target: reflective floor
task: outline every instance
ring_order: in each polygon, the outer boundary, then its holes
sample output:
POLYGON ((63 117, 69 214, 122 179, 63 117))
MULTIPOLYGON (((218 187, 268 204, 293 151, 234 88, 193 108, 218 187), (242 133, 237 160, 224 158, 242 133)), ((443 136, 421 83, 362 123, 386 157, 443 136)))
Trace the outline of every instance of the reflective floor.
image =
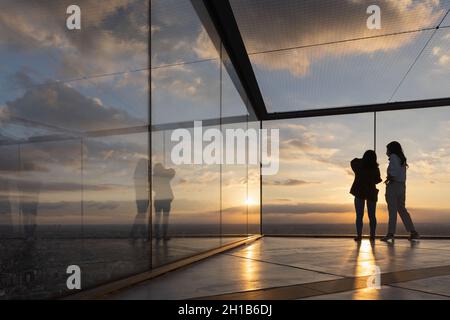
POLYGON ((423 240, 413 245, 406 240, 397 240, 393 246, 378 241, 373 245, 366 239, 359 245, 351 239, 344 239, 265 237, 247 246, 238 248, 130 288, 108 297, 112 299, 181 299, 196 298, 219 299, 404 299, 450 299, 450 240, 423 240))
POLYGON ((81 268, 83 275, 83 288, 91 288, 106 283, 150 270, 151 266, 156 267, 179 259, 184 258, 243 239, 243 237, 173 237, 168 241, 155 241, 149 242, 142 239, 127 239, 109 238, 87 239, 37 239, 33 241, 27 241, 23 239, 0 239, 0 299, 43 299, 66 296, 69 292, 66 285, 67 275, 66 271, 68 266, 76 265, 81 268))

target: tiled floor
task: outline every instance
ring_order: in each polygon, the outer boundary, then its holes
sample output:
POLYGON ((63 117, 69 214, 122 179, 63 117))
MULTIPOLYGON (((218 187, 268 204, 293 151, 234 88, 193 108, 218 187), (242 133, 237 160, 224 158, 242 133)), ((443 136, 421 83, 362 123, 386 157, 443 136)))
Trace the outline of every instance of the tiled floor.
POLYGON ((395 287, 416 290, 428 293, 441 294, 441 295, 450 296, 450 276, 441 276, 439 277, 434 277, 400 283, 395 284, 395 287))
POLYGON ((304 299, 311 300, 311 299, 316 300, 446 300, 450 299, 450 297, 446 297, 438 295, 426 293, 418 291, 407 290, 388 286, 382 286, 381 289, 362 289, 332 294, 322 295, 304 299))
POLYGON ((345 239, 265 237, 247 246, 241 247, 133 287, 108 297, 112 299, 162 299, 215 298, 220 297, 238 299, 255 298, 262 299, 267 298, 292 299, 296 298, 335 299, 450 299, 450 269, 442 266, 450 266, 450 240, 423 240, 413 246, 406 240, 397 240, 395 245, 388 245, 377 241, 373 246, 366 239, 359 245, 351 239, 345 239), (367 277, 373 275, 376 266, 380 269, 384 285, 380 290, 364 288, 367 277))
POLYGON ((193 237, 185 238, 181 237, 175 238, 175 237, 166 242, 153 240, 152 245, 152 256, 153 266, 156 267, 173 261, 182 258, 196 254, 233 242, 243 239, 245 237, 193 237))

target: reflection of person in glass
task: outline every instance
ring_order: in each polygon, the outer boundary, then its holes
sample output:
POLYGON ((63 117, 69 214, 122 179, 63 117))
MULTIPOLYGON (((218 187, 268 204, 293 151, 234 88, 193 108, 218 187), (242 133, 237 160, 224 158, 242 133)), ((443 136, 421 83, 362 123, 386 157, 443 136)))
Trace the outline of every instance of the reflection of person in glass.
POLYGON ((12 217, 11 205, 9 197, 9 180, 0 176, 0 225, 5 233, 12 233, 13 230, 12 217))
POLYGON ((35 240, 36 222, 37 215, 38 211, 39 195, 41 187, 41 183, 38 181, 24 182, 26 181, 18 181, 18 188, 20 192, 20 198, 19 211, 24 231, 25 238, 28 240, 35 240))
POLYGON ((152 183, 154 194, 155 222, 155 236, 157 240, 162 239, 167 240, 169 239, 167 234, 170 210, 171 210, 171 203, 174 198, 170 182, 174 177, 176 173, 174 169, 167 169, 160 163, 155 163, 153 170, 153 183, 152 183), (161 222, 161 214, 162 216, 162 225, 161 222))
POLYGON ((139 160, 137 165, 135 169, 134 177, 136 200, 137 212, 133 226, 130 233, 130 238, 136 239, 137 238, 146 238, 147 236, 146 219, 149 202, 148 174, 148 160, 143 158, 139 160))

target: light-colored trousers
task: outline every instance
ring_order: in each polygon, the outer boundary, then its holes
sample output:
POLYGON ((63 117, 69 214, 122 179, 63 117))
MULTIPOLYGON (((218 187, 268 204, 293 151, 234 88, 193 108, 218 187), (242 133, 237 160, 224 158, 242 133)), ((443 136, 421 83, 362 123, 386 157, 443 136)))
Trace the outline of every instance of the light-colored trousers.
POLYGON ((389 214, 388 233, 391 234, 395 234, 396 230, 397 218, 397 213, 399 214, 402 220, 404 225, 407 232, 416 231, 410 215, 407 210, 405 206, 406 192, 406 187, 405 183, 392 181, 386 186, 386 196, 385 194, 389 214))

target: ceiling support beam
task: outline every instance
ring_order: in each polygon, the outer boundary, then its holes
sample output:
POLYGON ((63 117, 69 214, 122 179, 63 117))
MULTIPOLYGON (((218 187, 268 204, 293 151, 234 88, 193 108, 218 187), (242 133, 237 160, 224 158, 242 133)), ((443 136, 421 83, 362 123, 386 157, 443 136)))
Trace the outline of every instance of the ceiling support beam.
MULTIPOLYGON (((236 83, 233 78, 233 73, 237 76, 242 87, 246 94, 250 107, 256 116, 256 120, 264 120, 267 116, 267 110, 247 52, 230 4, 228 0, 191 0, 192 3, 209 34, 208 28, 210 28, 209 24, 204 20, 210 20, 213 24, 215 29, 220 37, 221 43, 228 55, 229 59, 229 63, 233 68, 234 72, 229 72, 231 78, 236 83), (206 12, 209 17, 204 17, 206 12)), ((227 59, 224 59, 225 66, 227 66, 227 59)))
POLYGON ((439 99, 432 99, 397 102, 386 103, 366 105, 342 107, 321 109, 302 110, 298 111, 272 113, 268 114, 265 120, 278 120, 300 118, 327 116, 363 113, 401 110, 425 108, 438 107, 450 106, 450 98, 441 98, 439 99))

